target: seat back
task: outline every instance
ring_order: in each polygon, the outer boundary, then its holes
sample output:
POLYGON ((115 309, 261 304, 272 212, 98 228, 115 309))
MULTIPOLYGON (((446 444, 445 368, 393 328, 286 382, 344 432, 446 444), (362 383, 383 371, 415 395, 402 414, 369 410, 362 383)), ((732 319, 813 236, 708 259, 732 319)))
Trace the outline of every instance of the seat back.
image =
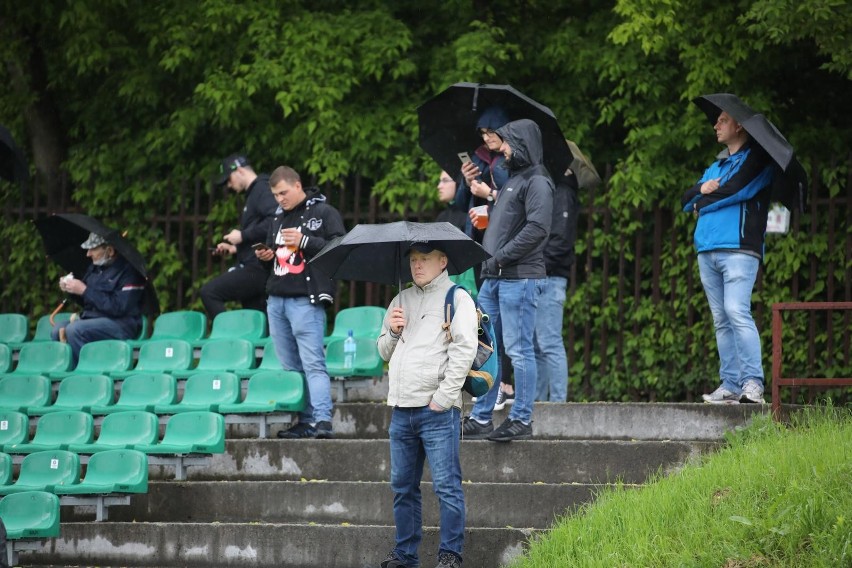
POLYGON ((38 420, 32 442, 34 444, 57 447, 58 448, 72 444, 85 444, 93 442, 93 418, 90 414, 79 411, 62 411, 44 415, 38 420))
POLYGON ((232 338, 240 338, 255 342, 267 336, 267 319, 265 313, 257 310, 247 309, 225 311, 215 317, 209 339, 232 338))
POLYGON ((198 364, 195 370, 216 372, 251 369, 255 366, 255 360, 254 345, 250 340, 235 338, 213 339, 205 343, 202 347, 198 364))
POLYGON ((120 340, 102 340, 85 344, 81 348, 77 365, 74 372, 78 374, 107 374, 129 370, 132 363, 132 349, 128 343, 120 340))
POLYGON ((0 343, 19 343, 25 341, 28 335, 28 321, 27 317, 21 314, 13 313, 4 313, 0 315, 0 343))
POLYGON ((345 339, 348 335, 348 330, 352 329, 354 338, 360 337, 369 338, 375 341, 380 333, 386 310, 380 307, 372 306, 360 306, 344 309, 338 312, 335 318, 332 333, 326 340, 326 344, 336 339, 345 339))
POLYGON ((142 374, 132 375, 122 380, 117 406, 130 405, 137 405, 152 406, 158 404, 171 404, 177 401, 177 391, 176 380, 172 375, 162 374, 142 374))
POLYGON ((345 356, 344 351, 344 340, 334 340, 327 346, 326 355, 327 370, 330 376, 358 376, 375 377, 382 376, 384 364, 378 352, 375 338, 357 337, 356 342, 356 354, 354 364, 351 369, 346 369, 344 365, 345 356))
POLYGON ((75 453, 63 450, 49 450, 36 452, 27 455, 22 461, 18 478, 14 485, 32 487, 43 486, 51 490, 54 485, 71 485, 79 482, 80 468, 79 456, 75 453))
POLYGON ((51 400, 51 381, 43 376, 36 374, 35 375, 9 376, 0 379, 0 409, 24 409, 30 407, 44 407, 49 405, 51 400))
POLYGON ((0 374, 7 373, 11 369, 12 365, 12 356, 10 348, 4 343, 0 343, 0 374))
POLYGON ((69 370, 72 361, 71 348, 68 344, 55 341, 26 343, 20 348, 18 363, 13 373, 18 375, 29 374, 45 374, 53 372, 63 372, 69 370))
POLYGON ((101 444, 111 446, 131 446, 139 444, 151 444, 156 443, 159 436, 159 420, 155 414, 144 411, 123 411, 107 415, 103 420, 98 438, 94 445, 101 444))
POLYGON ((258 365, 258 369, 279 371, 283 368, 277 356, 275 349, 274 343, 271 339, 265 343, 263 350, 263 355, 260 364, 258 365))
POLYGON ((13 462, 11 456, 4 453, 0 453, 0 486, 8 485, 12 482, 13 474, 13 462))
POLYGON ((55 495, 46 492, 32 491, 9 495, 0 500, 0 517, 3 521, 9 539, 35 538, 47 538, 59 536, 60 532, 59 498, 55 495))
POLYGON ((132 449, 122 449, 120 450, 109 450, 93 454, 88 463, 86 473, 82 483, 95 485, 106 484, 111 484, 115 492, 145 492, 148 484, 148 460, 146 454, 132 449))
POLYGON ((189 404, 215 405, 238 402, 241 392, 240 380, 235 374, 224 372, 220 373, 202 372, 191 376, 187 379, 182 400, 178 405, 189 404))
POLYGON ((193 311, 175 311, 161 314, 155 321, 151 339, 181 339, 186 341, 193 342, 203 338, 206 334, 207 318, 204 313, 193 311))
POLYGON ((251 403, 288 402, 296 403, 305 396, 303 375, 295 371, 282 371, 261 371, 252 376, 249 380, 244 403, 251 403))
POLYGON ((137 364, 133 371, 158 372, 165 372, 189 369, 192 362, 192 347, 188 342, 177 339, 165 339, 161 340, 150 340, 142 344, 137 364))
POLYGON ((0 411, 0 447, 10 444, 18 444, 26 442, 29 435, 29 418, 23 413, 12 411, 0 411))
POLYGON ((198 451, 202 451, 206 453, 224 453, 224 419, 222 415, 214 412, 198 411, 178 414, 172 416, 167 423, 164 435, 161 444, 166 445, 186 445, 199 447, 198 451))
MULTIPOLYGON (((32 342, 51 341, 51 333, 53 327, 50 322, 50 315, 45 315, 40 317, 37 321, 35 332, 31 340, 32 342)), ((68 312, 64 312, 54 315, 54 321, 57 325, 63 322, 70 320, 72 314, 68 312)))
POLYGON ((113 379, 104 375, 95 374, 93 375, 72 375, 62 380, 59 386, 56 400, 52 407, 70 410, 81 410, 87 412, 92 405, 108 405, 113 403, 114 397, 113 379))

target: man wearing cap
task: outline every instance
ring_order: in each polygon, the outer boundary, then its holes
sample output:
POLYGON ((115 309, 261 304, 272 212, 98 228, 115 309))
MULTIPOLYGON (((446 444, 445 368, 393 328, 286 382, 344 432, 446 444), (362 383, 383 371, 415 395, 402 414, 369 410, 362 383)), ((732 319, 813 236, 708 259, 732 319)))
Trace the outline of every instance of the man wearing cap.
POLYGON ((60 340, 63 335, 71 347, 75 366, 81 347, 88 342, 107 339, 135 339, 140 333, 145 283, 144 277, 116 252, 115 248, 100 235, 91 232, 88 238, 81 246, 93 262, 81 280, 70 274, 59 280, 60 289, 69 295, 70 299, 81 305, 83 309, 79 316, 56 325, 50 335, 55 340, 60 340))
POLYGON ((268 176, 256 174, 245 156, 236 154, 223 159, 216 185, 225 185, 234 192, 247 194, 240 221, 240 229, 235 229, 224 235, 222 240, 213 251, 213 255, 235 256, 236 264, 229 271, 214 278, 205 284, 200 291, 202 302, 211 320, 225 310, 225 302, 238 300, 244 308, 266 311, 266 297, 265 288, 267 273, 255 256, 251 245, 264 242, 277 206, 269 187, 268 176))
POLYGON ((454 299, 456 310, 448 331, 443 328, 446 294, 453 284, 446 271, 448 260, 445 252, 430 242, 415 242, 409 248, 409 262, 414 285, 402 291, 390 302, 377 343, 381 357, 389 363, 389 388, 387 404, 393 408, 389 432, 391 459, 391 487, 394 494, 393 508, 396 528, 396 540, 394 548, 381 564, 382 568, 400 568, 420 566, 418 550, 422 538, 421 497, 420 485, 425 459, 429 461, 433 489, 439 501, 440 519, 440 537, 437 568, 457 568, 461 567, 465 519, 465 507, 459 455, 462 388, 475 357, 478 344, 478 324, 474 302, 467 292, 457 288, 454 299))

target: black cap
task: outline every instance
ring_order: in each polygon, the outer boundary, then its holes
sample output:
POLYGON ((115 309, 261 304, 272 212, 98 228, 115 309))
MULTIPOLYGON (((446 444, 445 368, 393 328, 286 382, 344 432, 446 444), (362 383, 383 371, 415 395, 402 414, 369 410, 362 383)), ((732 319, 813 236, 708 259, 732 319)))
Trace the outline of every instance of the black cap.
POLYGON ((249 166, 250 164, 249 160, 242 154, 233 154, 222 160, 219 169, 219 176, 216 180, 216 185, 219 186, 223 185, 228 181, 230 174, 240 167, 249 166))
POLYGON ((435 250, 442 252, 445 252, 440 242, 434 241, 418 241, 410 243, 408 251, 409 255, 412 250, 423 253, 423 254, 427 254, 435 250))

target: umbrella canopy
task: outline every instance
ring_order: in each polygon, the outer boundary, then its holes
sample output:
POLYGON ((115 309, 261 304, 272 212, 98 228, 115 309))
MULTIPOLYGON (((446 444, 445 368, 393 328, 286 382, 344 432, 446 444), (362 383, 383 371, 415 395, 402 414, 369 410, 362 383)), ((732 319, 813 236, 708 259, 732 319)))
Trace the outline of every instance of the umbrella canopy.
POLYGON ((397 285, 412 281, 412 277, 407 254, 411 243, 427 241, 440 246, 446 253, 449 261, 447 268, 449 274, 459 274, 491 257, 482 247, 453 225, 447 222, 431 223, 418 223, 403 221, 385 224, 358 224, 348 233, 329 242, 309 263, 334 279, 363 281, 397 285))
POLYGON ((793 148, 773 123, 750 107, 735 95, 728 93, 718 93, 697 97, 693 101, 707 116, 711 124, 715 125, 722 111, 726 112, 746 130, 754 142, 761 146, 778 166, 780 170, 774 177, 772 189, 772 199, 779 201, 791 210, 798 209, 803 211, 806 202, 807 176, 805 170, 795 157, 793 148))
POLYGON ((22 151, 16 144, 11 134, 8 129, 0 124, 0 177, 9 181, 20 183, 22 187, 26 187, 28 179, 28 167, 22 151))
POLYGON ((535 101, 509 85, 500 85, 476 83, 456 83, 418 107, 419 145, 447 172, 456 172, 462 167, 457 153, 470 151, 482 145, 483 141, 476 129, 478 117, 489 107, 498 106, 508 114, 509 120, 530 119, 537 123, 541 131, 544 151, 544 163, 553 179, 561 179, 573 158, 553 112, 547 107, 535 101))
POLYGON ((578 187, 582 189, 593 189, 599 185, 602 181, 600 176, 594 166, 582 152, 574 141, 565 139, 573 156, 573 159, 570 165, 571 170, 575 173, 578 181, 578 187))

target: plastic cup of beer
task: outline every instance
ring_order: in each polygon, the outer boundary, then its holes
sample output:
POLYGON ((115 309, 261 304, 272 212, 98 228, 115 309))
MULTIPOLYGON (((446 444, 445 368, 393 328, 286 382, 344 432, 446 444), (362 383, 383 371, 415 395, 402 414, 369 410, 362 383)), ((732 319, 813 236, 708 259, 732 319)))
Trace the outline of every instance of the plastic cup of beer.
POLYGON ((470 209, 474 212, 474 216, 472 219, 472 223, 475 228, 480 229, 485 229, 488 225, 488 205, 482 205, 470 209))

